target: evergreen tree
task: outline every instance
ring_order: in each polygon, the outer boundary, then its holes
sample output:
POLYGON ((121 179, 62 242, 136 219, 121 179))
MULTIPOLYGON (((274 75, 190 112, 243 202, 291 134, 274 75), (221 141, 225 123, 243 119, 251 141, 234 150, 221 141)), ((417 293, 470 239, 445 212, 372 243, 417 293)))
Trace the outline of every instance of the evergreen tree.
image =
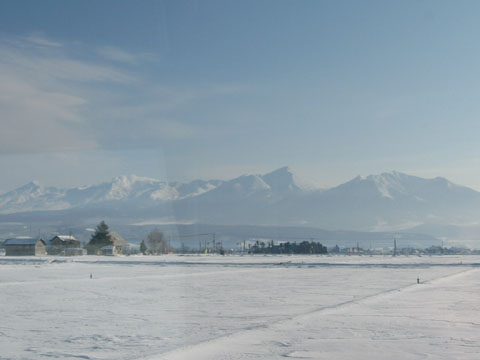
POLYGON ((108 225, 102 220, 97 226, 95 232, 92 236, 90 240, 88 245, 101 246, 101 247, 109 245, 113 245, 113 242, 110 236, 108 225))
POLYGON ((145 255, 146 253, 147 248, 144 240, 143 239, 140 245, 140 252, 145 255))

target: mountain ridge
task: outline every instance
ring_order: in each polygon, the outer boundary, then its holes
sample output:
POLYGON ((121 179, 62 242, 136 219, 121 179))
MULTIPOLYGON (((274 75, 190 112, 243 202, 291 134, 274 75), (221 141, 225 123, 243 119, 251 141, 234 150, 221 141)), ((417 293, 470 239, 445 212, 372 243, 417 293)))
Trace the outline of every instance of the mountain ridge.
POLYGON ((181 222, 233 225, 251 224, 260 225, 312 226, 333 230, 385 231, 390 230, 401 230, 425 224, 474 224, 480 221, 480 193, 467 187, 455 184, 442 177, 427 179, 395 171, 366 176, 358 176, 342 184, 326 189, 304 185, 287 166, 265 174, 247 174, 228 180, 194 180, 190 182, 167 182, 152 178, 129 175, 117 176, 110 181, 95 185, 63 189, 42 186, 39 182, 31 182, 0 196, 0 214, 16 214, 32 212, 53 211, 58 215, 97 213, 109 217, 135 218, 140 222, 144 219, 163 218, 181 222))

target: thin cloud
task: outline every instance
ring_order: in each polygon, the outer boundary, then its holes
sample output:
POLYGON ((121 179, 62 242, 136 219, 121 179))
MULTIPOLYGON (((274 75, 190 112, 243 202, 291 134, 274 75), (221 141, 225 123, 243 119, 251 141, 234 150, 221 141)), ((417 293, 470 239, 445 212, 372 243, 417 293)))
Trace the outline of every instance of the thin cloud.
POLYGON ((28 74, 33 77, 47 77, 54 79, 66 80, 84 82, 112 82, 127 83, 136 81, 135 77, 126 73, 109 66, 95 64, 66 57, 64 53, 47 55, 30 51, 9 48, 0 46, 0 66, 8 67, 17 72, 28 74))
POLYGON ((122 64, 131 65, 138 65, 145 62, 151 62, 159 59, 158 57, 151 53, 145 52, 133 52, 113 46, 105 46, 97 49, 96 52, 99 55, 104 59, 118 63, 122 64))
POLYGON ((114 47, 104 47, 102 57, 97 49, 74 43, 64 43, 59 46, 52 40, 32 35, 28 37, 0 37, 0 106, 2 113, 0 128, 0 154, 30 153, 75 150, 82 151, 96 149, 128 149, 140 147, 160 147, 168 143, 179 143, 193 139, 203 139, 211 129, 204 128, 198 120, 208 107, 207 103, 216 103, 221 96, 228 96, 246 90, 236 84, 213 84, 190 86, 178 86, 155 83, 148 79, 144 79, 124 67, 116 66, 116 62, 131 63, 139 61, 139 57, 114 47), (82 58, 76 56, 81 46, 82 58))
POLYGON ((132 54, 126 51, 116 47, 110 46, 105 46, 107 47, 99 48, 97 52, 103 57, 109 60, 110 60, 123 63, 134 64, 138 62, 138 56, 132 54))
POLYGON ((24 38, 31 43, 41 46, 48 47, 62 47, 63 45, 62 43, 48 39, 40 34, 34 33, 24 38))
POLYGON ((96 143, 89 137, 84 126, 85 120, 78 110, 86 104, 86 100, 69 94, 45 91, 16 76, 9 76, 2 73, 2 82, 0 82, 0 107, 2 111, 2 119, 0 135, 0 153, 23 153, 43 151, 54 151, 58 149, 68 150, 83 149, 92 149, 96 147, 96 143))
POLYGON ((136 82, 135 77, 108 65, 79 60, 70 56, 67 46, 59 46, 54 42, 35 36, 24 38, 14 37, 0 40, 0 104, 2 111, 0 129, 0 153, 4 154, 77 150, 89 150, 98 148, 98 139, 91 126, 90 120, 86 114, 94 109, 94 100, 89 95, 89 89, 94 89, 96 83, 112 84, 117 83, 127 84, 136 82), (42 47, 48 47, 47 51, 42 47))

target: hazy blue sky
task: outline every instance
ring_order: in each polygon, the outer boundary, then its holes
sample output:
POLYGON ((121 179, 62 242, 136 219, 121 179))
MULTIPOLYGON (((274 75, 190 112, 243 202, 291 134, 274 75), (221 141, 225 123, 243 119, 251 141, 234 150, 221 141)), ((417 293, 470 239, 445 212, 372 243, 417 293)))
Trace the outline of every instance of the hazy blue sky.
POLYGON ((356 176, 395 170, 426 177, 442 176, 480 190, 480 33, 478 1, 202 1, 38 1, 0 1, 0 191, 6 191, 36 178, 46 185, 76 185, 99 182, 124 173, 174 180, 201 178, 228 178, 245 173, 264 173, 287 164, 297 173, 325 185, 334 185, 356 176))

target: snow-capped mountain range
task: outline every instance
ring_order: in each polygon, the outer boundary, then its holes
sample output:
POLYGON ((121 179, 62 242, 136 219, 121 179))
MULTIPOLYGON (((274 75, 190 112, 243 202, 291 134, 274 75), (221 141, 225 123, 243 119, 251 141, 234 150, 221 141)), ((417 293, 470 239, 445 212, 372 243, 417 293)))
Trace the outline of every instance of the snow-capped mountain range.
POLYGON ((79 217, 94 212, 108 218, 122 217, 139 220, 166 219, 224 225, 250 224, 255 225, 282 225, 313 226, 328 229, 361 230, 397 230, 427 224, 476 224, 480 218, 480 193, 466 187, 456 185, 443 178, 425 179, 397 172, 391 172, 365 177, 357 177, 348 182, 332 188, 324 189, 301 180, 285 167, 263 175, 244 175, 228 181, 216 180, 197 180, 187 183, 161 181, 156 179, 133 176, 119 176, 108 182, 97 185, 65 189, 45 187, 34 181, 0 196, 0 214, 10 214, 9 220, 21 213, 49 211, 56 216, 64 216, 73 212, 79 217))
POLYGON ((215 180, 209 181, 198 180, 188 183, 166 182, 155 179, 132 175, 115 177, 112 181, 90 186, 61 189, 54 187, 44 187, 35 180, 10 192, 0 195, 0 213, 9 213, 45 210, 60 210, 112 202, 161 202, 179 200, 199 195, 215 188, 223 182, 215 180))
POLYGON ((111 182, 107 182, 96 185, 61 189, 54 187, 44 187, 37 181, 33 181, 12 191, 0 195, 0 213, 9 213, 44 210, 60 210, 112 202, 130 202, 141 203, 145 206, 152 205, 156 203, 178 201, 196 197, 212 191, 211 196, 221 198, 226 196, 241 197, 254 196, 262 192, 268 192, 268 196, 274 195, 278 198, 290 192, 307 192, 315 189, 312 184, 299 180, 285 167, 265 175, 244 175, 230 181, 212 180, 197 180, 187 183, 161 181, 156 179, 131 175, 114 177, 111 182))

